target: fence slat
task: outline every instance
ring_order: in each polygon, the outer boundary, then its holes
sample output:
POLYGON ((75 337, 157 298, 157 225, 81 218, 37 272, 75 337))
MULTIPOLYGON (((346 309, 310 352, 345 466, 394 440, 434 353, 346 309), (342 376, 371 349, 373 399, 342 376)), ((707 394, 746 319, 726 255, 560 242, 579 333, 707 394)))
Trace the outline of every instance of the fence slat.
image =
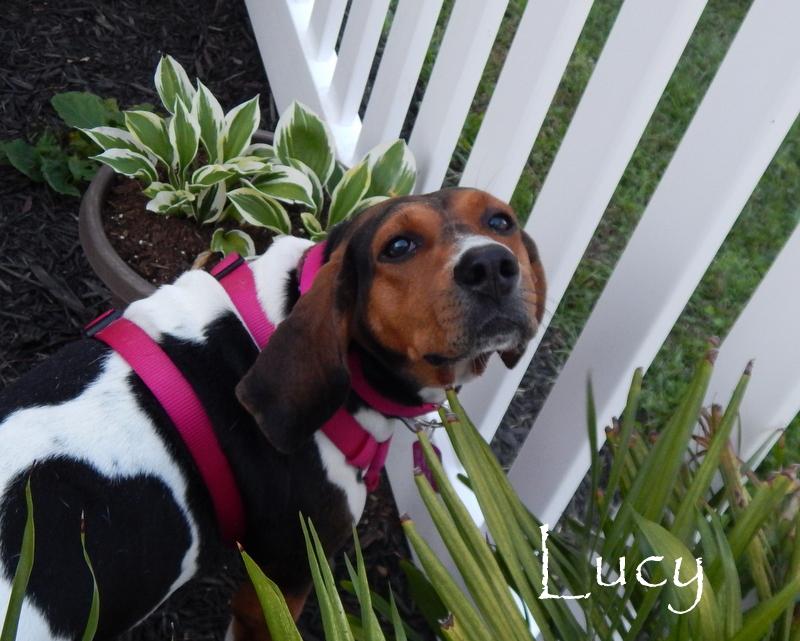
POLYGON ((334 55, 334 49, 347 4, 347 0, 315 0, 310 19, 309 32, 310 48, 316 59, 325 60, 334 55))
MULTIPOLYGON (((705 5, 705 0, 680 0, 654 3, 650 0, 627 0, 621 9, 534 207, 526 228, 538 244, 548 280, 548 311, 555 310, 671 75, 705 5)), ((505 413, 550 319, 550 313, 515 370, 508 371, 494 358, 484 376, 465 387, 464 404, 486 438, 491 438, 505 413)))
POLYGON ((355 153, 357 159, 376 145, 397 137, 403 124, 442 5, 442 0, 400 0, 396 11, 364 117, 362 129, 355 153))
POLYGON ((417 192, 433 191, 440 188, 467 114, 500 25, 507 4, 507 0, 460 0, 454 5, 409 142, 416 159, 419 177, 417 185, 417 192))
POLYGON ((319 114, 326 114, 318 87, 329 85, 333 70, 331 65, 315 63, 309 54, 306 35, 310 18, 311 5, 307 2, 300 3, 287 0, 276 0, 266 3, 261 0, 245 0, 253 29, 278 110, 282 111, 295 99, 303 102, 319 114))
POLYGON ((460 181, 461 185, 482 188, 505 200, 510 200, 535 140, 592 4, 592 0, 566 0, 562 2, 547 0, 531 0, 526 7, 460 181))
POLYGON ((353 0, 340 46, 329 98, 332 107, 337 115, 336 120, 343 125, 358 120, 358 109, 361 102, 389 4, 389 0, 353 0))
POLYGON ((741 427, 740 456, 746 460, 755 454, 765 442, 773 442, 800 411, 800 336, 797 329, 800 316, 800 298, 797 294, 800 281, 800 226, 791 236, 722 344, 710 385, 707 402, 726 403, 746 362, 750 359, 755 359, 753 376, 740 409, 741 427))
MULTIPOLYGON (((800 20, 800 4, 793 0, 755 0, 735 39, 551 393, 513 467, 511 477, 529 506, 545 520, 557 519, 589 465, 590 455, 585 423, 583 389, 588 371, 592 372, 598 418, 602 427, 623 405, 628 383, 634 367, 649 365, 800 110, 800 42, 795 29, 800 20)), ((655 13, 656 4, 645 3, 655 13)))

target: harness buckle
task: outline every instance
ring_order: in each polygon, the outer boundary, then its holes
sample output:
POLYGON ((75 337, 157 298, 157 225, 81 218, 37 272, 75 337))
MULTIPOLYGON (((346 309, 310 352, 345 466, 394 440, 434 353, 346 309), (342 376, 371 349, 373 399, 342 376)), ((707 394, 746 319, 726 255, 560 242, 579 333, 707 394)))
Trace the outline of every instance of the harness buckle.
POLYGON ((99 316, 85 325, 83 329, 83 335, 87 338, 93 338, 98 333, 110 325, 122 316, 122 311, 112 308, 103 313, 99 316))
POLYGON ((245 263, 245 259, 240 255, 236 254, 232 260, 229 258, 224 259, 216 266, 211 270, 211 274, 220 282, 223 278, 237 269, 243 264, 245 263))

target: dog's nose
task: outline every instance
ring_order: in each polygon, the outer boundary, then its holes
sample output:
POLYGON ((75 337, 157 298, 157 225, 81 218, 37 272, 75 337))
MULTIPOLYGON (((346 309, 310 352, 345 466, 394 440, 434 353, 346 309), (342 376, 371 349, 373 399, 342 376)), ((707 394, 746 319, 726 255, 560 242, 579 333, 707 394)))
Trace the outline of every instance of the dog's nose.
POLYGON ((456 282, 469 291, 490 297, 498 301, 513 292, 517 284, 519 275, 519 265, 517 259, 511 251, 499 244, 489 244, 467 250, 460 258, 454 269, 454 277, 456 282))

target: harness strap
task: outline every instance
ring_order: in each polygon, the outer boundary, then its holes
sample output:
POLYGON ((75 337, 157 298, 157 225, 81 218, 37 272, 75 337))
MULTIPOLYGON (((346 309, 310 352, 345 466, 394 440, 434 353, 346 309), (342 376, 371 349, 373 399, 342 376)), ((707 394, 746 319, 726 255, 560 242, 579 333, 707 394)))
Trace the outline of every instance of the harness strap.
POLYGON ((237 254, 233 253, 227 256, 211 270, 211 274, 216 277, 232 301, 249 333, 260 350, 266 345, 275 330, 275 326, 267 317, 258 299, 253 273, 242 257, 237 254))
POLYGON ((390 444, 391 438, 380 443, 357 422, 355 418, 342 407, 323 426, 321 430, 325 435, 344 455, 348 464, 366 472, 363 477, 367 490, 371 492, 378 488, 380 473, 385 463, 390 444))
POLYGON ((206 411, 191 385, 160 346, 136 324, 123 317, 119 317, 92 335, 105 343, 119 354, 127 362, 153 394, 174 424, 197 466, 209 492, 223 538, 231 543, 240 539, 245 531, 244 510, 235 480, 227 459, 221 449, 206 411))

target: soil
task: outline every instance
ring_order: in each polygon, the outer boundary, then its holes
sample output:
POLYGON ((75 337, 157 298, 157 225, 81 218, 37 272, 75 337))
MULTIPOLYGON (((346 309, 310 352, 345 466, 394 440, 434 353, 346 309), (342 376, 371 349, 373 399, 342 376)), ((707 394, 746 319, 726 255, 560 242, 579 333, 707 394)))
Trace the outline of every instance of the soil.
MULTIPOLYGON (((215 225, 198 225, 195 221, 185 217, 159 215, 146 210, 147 197, 143 195, 141 185, 136 181, 118 177, 110 190, 103 216, 104 229, 114 249, 137 273, 155 285, 172 282, 178 275, 191 268, 198 256, 208 250, 215 225)), ((253 240, 257 253, 262 253, 272 242, 275 234, 265 229, 248 227, 247 232, 253 240)), ((225 229, 238 227, 233 223, 223 223, 225 229)))
MULTIPOLYGON (((72 0, 62 3, 33 0, 4 0, 0 32, 0 141, 21 137, 32 142, 43 130, 64 131, 48 100, 57 92, 86 90, 117 99, 122 107, 159 100, 152 86, 152 75, 161 52, 170 53, 185 66, 190 77, 200 76, 227 110, 258 93, 262 110, 261 128, 273 130, 278 119, 243 0, 72 0)), ((79 245, 77 226, 78 199, 57 194, 5 166, 0 166, 0 390, 65 344, 79 337, 82 326, 109 306, 109 294, 90 269, 79 245)), ((204 641, 220 639, 227 624, 229 596, 242 577, 241 564, 233 552, 227 563, 212 575, 189 583, 135 630, 121 638, 130 641, 181 640, 204 641)), ((389 584, 415 630, 425 630, 418 615, 408 612, 408 590, 396 564, 409 555, 386 479, 377 493, 370 497, 359 530, 372 587, 380 594, 387 595, 389 584)), ((316 602, 312 596, 299 624, 305 640, 323 639, 316 602)), ((347 575, 340 557, 335 564, 339 580, 347 575)), ((149 228, 157 218, 149 215, 145 220, 149 228)))

